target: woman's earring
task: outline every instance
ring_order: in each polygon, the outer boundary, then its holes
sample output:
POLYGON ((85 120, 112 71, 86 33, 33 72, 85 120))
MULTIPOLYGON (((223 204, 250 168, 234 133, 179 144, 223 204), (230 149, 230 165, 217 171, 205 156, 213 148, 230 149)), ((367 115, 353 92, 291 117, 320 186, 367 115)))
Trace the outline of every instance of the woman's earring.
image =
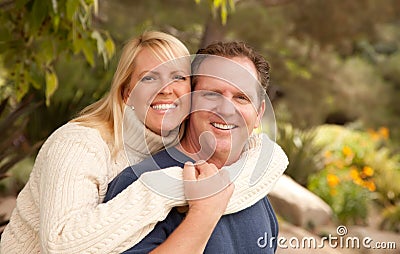
POLYGON ((135 110, 134 106, 130 106, 131 109, 134 110, 135 110))

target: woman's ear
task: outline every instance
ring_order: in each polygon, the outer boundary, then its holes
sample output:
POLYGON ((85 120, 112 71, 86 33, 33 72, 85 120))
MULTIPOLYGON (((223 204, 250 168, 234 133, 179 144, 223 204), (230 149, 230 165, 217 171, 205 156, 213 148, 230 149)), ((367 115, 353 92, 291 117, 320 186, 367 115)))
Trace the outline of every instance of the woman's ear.
POLYGON ((130 85, 126 85, 125 87, 124 85, 124 88, 122 92, 122 95, 124 103, 127 104, 128 102, 129 97, 131 92, 131 90, 129 86, 130 85))

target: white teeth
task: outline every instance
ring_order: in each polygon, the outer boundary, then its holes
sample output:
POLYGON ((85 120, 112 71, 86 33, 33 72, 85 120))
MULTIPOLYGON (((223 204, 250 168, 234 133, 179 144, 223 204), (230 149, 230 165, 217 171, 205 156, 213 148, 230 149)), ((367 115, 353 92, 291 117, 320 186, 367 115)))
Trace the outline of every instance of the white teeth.
POLYGON ((157 105, 153 105, 152 108, 156 110, 165 110, 172 109, 176 108, 176 105, 174 104, 155 104, 157 105))
POLYGON ((230 124, 213 123, 212 123, 211 123, 213 126, 219 129, 228 130, 232 129, 236 127, 236 125, 230 124))

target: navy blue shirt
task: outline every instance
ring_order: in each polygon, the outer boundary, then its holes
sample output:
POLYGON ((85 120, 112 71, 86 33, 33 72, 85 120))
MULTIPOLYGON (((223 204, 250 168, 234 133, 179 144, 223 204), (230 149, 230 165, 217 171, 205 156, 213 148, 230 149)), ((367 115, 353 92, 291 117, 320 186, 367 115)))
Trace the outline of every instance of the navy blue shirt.
MULTIPOLYGON (((267 198, 263 198, 252 206, 236 213, 222 216, 215 228, 206 246, 204 253, 274 253, 277 247, 276 240, 278 236, 278 223, 275 214, 271 205, 267 198)), ((104 202, 106 202, 120 193, 132 183, 137 180, 142 173, 168 167, 175 166, 183 167, 183 163, 187 161, 195 162, 175 148, 169 148, 160 152, 136 165, 124 169, 110 184, 104 202)), ((154 229, 140 242, 123 253, 148 253, 165 241, 168 237, 179 225, 185 217, 185 213, 179 213, 176 208, 173 208, 164 221, 157 223, 154 229)))

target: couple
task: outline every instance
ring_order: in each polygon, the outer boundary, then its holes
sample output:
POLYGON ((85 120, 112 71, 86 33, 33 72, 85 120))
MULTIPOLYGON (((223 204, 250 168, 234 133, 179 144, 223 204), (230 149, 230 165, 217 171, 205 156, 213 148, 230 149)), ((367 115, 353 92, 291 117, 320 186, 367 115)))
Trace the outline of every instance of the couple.
MULTIPOLYGON (((146 96, 146 89, 135 89, 136 84, 153 91, 153 81, 159 77, 152 70, 163 62, 190 55, 185 46, 172 36, 157 32, 148 32, 132 40, 125 46, 109 93, 102 99, 86 108, 80 116, 60 128, 51 135, 40 150, 28 183, 18 196, 17 206, 2 237, 2 253, 120 253, 134 246, 139 247, 155 249, 154 242, 166 223, 170 232, 177 227, 173 234, 166 233, 159 248, 172 241, 176 247, 181 246, 180 237, 173 237, 180 233, 197 240, 201 249, 206 247, 204 240, 214 231, 217 236, 241 237, 240 231, 232 231, 237 218, 251 219, 252 209, 260 211, 261 220, 270 224, 269 203, 264 197, 287 166, 287 158, 275 143, 255 136, 245 152, 247 160, 240 160, 220 171, 235 169, 236 164, 242 162, 235 184, 235 189, 227 182, 227 173, 215 174, 216 168, 236 161, 247 140, 242 140, 243 129, 249 134, 260 118, 260 102, 254 94, 256 86, 250 86, 243 91, 222 81, 212 83, 211 93, 205 93, 208 82, 203 82, 208 77, 196 76, 193 81, 194 89, 199 91, 199 97, 193 96, 193 109, 198 104, 199 111, 193 111, 186 123, 185 133, 181 144, 175 148, 181 132, 171 125, 165 132, 162 122, 171 109, 186 111, 184 99, 179 103, 179 98, 186 96, 191 90, 189 77, 190 66, 167 74, 171 82, 155 95, 146 96), (186 184, 185 192, 177 195, 191 197, 188 210, 173 207, 183 206, 187 204, 183 198, 173 198, 153 190, 142 178, 151 179, 160 172, 179 177, 176 166, 151 172, 156 168, 140 168, 147 166, 145 162, 137 166, 139 180, 124 177, 126 170, 110 185, 107 198, 116 197, 102 204, 110 182, 127 166, 136 164, 165 147, 171 147, 152 158, 158 163, 168 163, 164 167, 181 165, 182 160, 193 161, 200 159, 209 161, 184 166, 183 177, 196 183, 204 179, 215 179, 224 189, 212 196, 202 193, 190 192, 191 184, 186 184), (215 152, 208 157, 198 151, 200 143, 196 137, 203 130, 221 137, 231 128, 238 129, 240 139, 229 156, 223 154, 217 137, 211 146, 215 152), (249 176, 256 166, 264 145, 274 150, 270 163, 266 161, 267 172, 255 185, 249 186, 249 176), (225 114, 236 114, 238 105, 246 109, 241 112, 244 122, 234 123, 212 120, 209 109, 219 106, 214 101, 221 101, 221 97, 225 98, 219 109, 225 114), (172 104, 164 103, 173 98, 178 100, 172 104), (218 85, 224 85, 223 89, 215 90, 218 85), (128 119, 124 124, 124 109, 128 119), (139 110, 147 104, 147 111, 139 110), (135 108, 125 110, 127 105, 135 108), (221 217, 222 213, 231 215, 221 217), (202 99, 209 102, 200 103, 202 99)), ((255 55, 247 59, 242 52, 233 49, 222 55, 243 66, 251 72, 263 85, 267 85, 267 69, 258 71, 255 67, 260 59, 255 55)), ((242 221, 239 230, 251 231, 259 237, 272 227, 264 228, 261 234, 251 228, 256 224, 263 227, 259 222, 242 221)), ((214 65, 204 58, 197 67, 214 65)), ((229 239, 217 239, 211 235, 210 242, 218 243, 229 239)), ((186 115, 176 114, 177 123, 186 115)), ((219 55, 212 52, 203 52, 210 55, 219 55)), ((221 141, 230 143, 230 137, 221 141)), ((205 133, 205 140, 211 140, 205 133)))

